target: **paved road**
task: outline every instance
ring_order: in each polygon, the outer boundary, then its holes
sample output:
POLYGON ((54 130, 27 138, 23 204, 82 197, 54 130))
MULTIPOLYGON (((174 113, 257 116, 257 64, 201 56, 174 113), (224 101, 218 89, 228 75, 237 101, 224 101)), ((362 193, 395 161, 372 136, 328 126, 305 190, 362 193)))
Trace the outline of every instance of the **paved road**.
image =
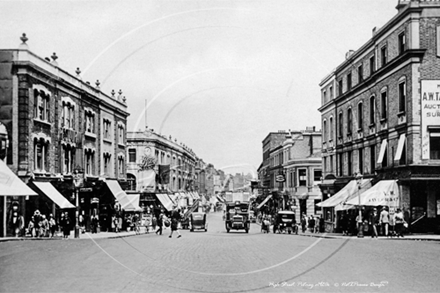
POLYGON ((360 239, 325 239, 283 234, 262 234, 258 225, 253 224, 250 233, 236 232, 226 233, 221 218, 221 213, 209 214, 209 232, 196 232, 182 231, 183 238, 168 238, 169 229, 161 236, 151 234, 114 239, 18 241, 0 243, 0 292, 295 292, 299 291, 316 292, 438 292, 440 242, 360 239))

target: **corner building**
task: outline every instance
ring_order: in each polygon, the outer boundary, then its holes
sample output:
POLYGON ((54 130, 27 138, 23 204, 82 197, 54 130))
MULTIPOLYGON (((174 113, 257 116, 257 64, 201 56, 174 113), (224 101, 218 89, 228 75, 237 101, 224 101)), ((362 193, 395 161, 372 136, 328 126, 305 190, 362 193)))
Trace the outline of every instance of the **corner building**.
POLYGON ((322 105, 319 110, 322 116, 322 133, 323 175, 325 179, 321 187, 326 196, 330 196, 336 192, 359 172, 366 178, 371 178, 375 181, 393 179, 398 180, 400 195, 400 204, 411 227, 411 232, 439 232, 440 222, 440 50, 440 1, 399 1, 397 7, 398 13, 380 29, 373 29, 372 38, 356 51, 348 51, 345 61, 320 82, 322 105))

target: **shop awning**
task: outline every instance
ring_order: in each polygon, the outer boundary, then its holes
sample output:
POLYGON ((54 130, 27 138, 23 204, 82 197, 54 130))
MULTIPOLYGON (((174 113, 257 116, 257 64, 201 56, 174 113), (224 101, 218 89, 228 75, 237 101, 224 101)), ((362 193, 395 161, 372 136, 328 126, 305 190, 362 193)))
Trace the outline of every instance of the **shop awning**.
POLYGON ((142 208, 139 206, 140 194, 126 194, 128 201, 124 203, 124 205, 121 204, 121 208, 126 211, 142 211, 142 208))
POLYGON ((106 183, 111 192, 115 198, 121 206, 121 208, 125 210, 124 206, 125 207, 129 209, 134 208, 131 204, 131 200, 127 195, 122 189, 117 180, 106 180, 106 183))
POLYGON ((75 206, 68 201, 50 182, 33 182, 34 185, 43 193, 49 198, 61 209, 75 208, 75 206))
POLYGON ((266 204, 268 200, 273 196, 271 195, 270 195, 265 198, 267 199, 262 200, 264 201, 260 203, 257 207, 257 209, 259 209, 266 204))
POLYGON ((37 196, 38 194, 25 184, 17 175, 12 172, 4 161, 0 159, 0 196, 37 196))
MULTIPOLYGON (((400 202, 399 189, 396 180, 382 180, 369 189, 364 192, 360 194, 360 206, 378 206, 399 207, 400 202)), ((355 205, 359 205, 359 196, 355 196, 355 197, 347 201, 346 204, 355 205)))
POLYGON ((362 192, 371 187, 371 179, 362 179, 361 187, 360 191, 359 191, 358 186, 356 180, 352 180, 344 186, 341 190, 331 197, 324 201, 317 204, 316 205, 320 207, 334 207, 340 204, 342 204, 346 201, 352 196, 355 196, 358 192, 362 193, 362 192))
POLYGON ((397 161, 401 159, 402 154, 405 143, 406 136, 405 134, 401 134, 399 138, 398 144, 394 160, 397 161))
POLYGON ((170 198, 169 198, 167 194, 156 194, 157 197, 163 206, 167 211, 171 211, 173 207, 173 203, 170 198))
POLYGON ((387 146, 387 140, 385 139, 383 140, 382 140, 379 156, 377 162, 379 164, 381 164, 384 158, 384 156, 387 146))

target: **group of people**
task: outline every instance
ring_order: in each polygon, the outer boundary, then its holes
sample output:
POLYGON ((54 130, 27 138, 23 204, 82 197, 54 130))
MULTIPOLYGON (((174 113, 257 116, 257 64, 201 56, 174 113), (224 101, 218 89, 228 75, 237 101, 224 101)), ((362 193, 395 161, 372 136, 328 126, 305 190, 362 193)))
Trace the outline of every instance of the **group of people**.
POLYGON ((314 217, 315 216, 311 215, 308 217, 304 212, 301 217, 301 229, 304 234, 307 230, 312 233, 318 233, 322 231, 323 225, 323 219, 318 216, 314 217))
POLYGON ((26 232, 27 235, 38 238, 44 237, 48 237, 53 238, 59 227, 63 232, 63 238, 68 238, 70 231, 70 219, 67 212, 62 214, 60 221, 58 225, 52 213, 48 216, 41 214, 39 210, 35 210, 35 211, 28 224, 26 232))
POLYGON ((404 218, 403 212, 399 207, 394 214, 390 214, 386 207, 382 207, 380 214, 378 213, 376 208, 373 209, 368 219, 368 223, 371 228, 371 238, 378 237, 378 230, 380 229, 382 235, 388 237, 392 237, 394 236, 403 238, 404 227, 408 225, 404 218))
POLYGON ((167 227, 171 226, 171 233, 168 238, 172 238, 173 232, 177 233, 177 238, 179 238, 182 236, 179 231, 178 229, 179 223, 182 219, 183 218, 183 214, 180 208, 176 207, 175 207, 170 214, 168 218, 163 209, 161 209, 160 213, 157 219, 157 224, 158 228, 155 233, 157 234, 155 235, 162 235, 163 230, 163 226, 167 227))

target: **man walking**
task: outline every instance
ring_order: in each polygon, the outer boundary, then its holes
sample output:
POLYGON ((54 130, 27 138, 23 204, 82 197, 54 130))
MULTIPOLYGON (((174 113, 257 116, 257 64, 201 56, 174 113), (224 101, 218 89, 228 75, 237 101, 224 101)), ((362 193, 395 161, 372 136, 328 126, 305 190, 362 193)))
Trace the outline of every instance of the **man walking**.
POLYGON ((178 224, 181 218, 180 210, 181 209, 177 208, 173 210, 171 214, 171 233, 168 238, 172 238, 173 233, 175 230, 178 235, 177 239, 178 238, 182 237, 181 236, 180 232, 178 230, 178 224))
POLYGON ((379 218, 376 207, 375 207, 370 215, 369 222, 370 227, 371 225, 372 231, 372 238, 376 237, 376 238, 378 237, 377 226, 379 223, 379 218))
POLYGON ((380 216, 380 223, 382 227, 382 231, 384 235, 388 237, 388 233, 389 219, 389 214, 386 208, 387 207, 383 207, 380 216))
POLYGON ((164 216, 164 211, 162 208, 161 211, 157 220, 158 231, 157 229, 156 234, 158 235, 162 235, 163 222, 164 216))

